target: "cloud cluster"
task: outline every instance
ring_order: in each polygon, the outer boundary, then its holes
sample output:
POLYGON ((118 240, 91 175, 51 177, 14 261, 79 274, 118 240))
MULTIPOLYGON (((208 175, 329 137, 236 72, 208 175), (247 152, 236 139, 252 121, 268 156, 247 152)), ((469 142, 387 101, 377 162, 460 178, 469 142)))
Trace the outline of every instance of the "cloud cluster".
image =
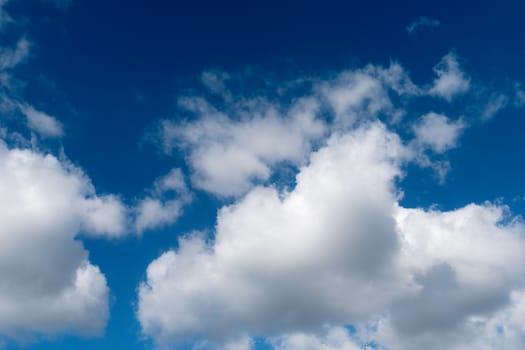
POLYGON ((105 278, 99 268, 89 263, 88 254, 76 237, 80 234, 109 237, 118 237, 125 233, 125 210, 118 198, 110 195, 98 196, 88 178, 77 168, 50 155, 45 155, 29 150, 9 148, 0 140, 0 210, 2 217, 0 224, 0 310, 0 336, 18 339, 34 335, 49 335, 63 333, 72 333, 84 335, 98 335, 103 332, 108 316, 108 289, 105 278))
POLYGON ((191 236, 181 239, 179 248, 165 253, 148 267, 147 280, 139 287, 139 305, 137 313, 144 332, 162 344, 203 337, 227 341, 247 334, 273 337, 288 333, 316 331, 325 325, 360 324, 383 316, 391 330, 388 338, 377 337, 389 349, 407 349, 408 343, 399 340, 407 337, 421 340, 427 349, 436 349, 447 338, 454 347, 454 339, 462 334, 458 329, 468 328, 475 317, 491 318, 508 306, 512 296, 522 288, 525 258, 525 229, 520 220, 507 221, 504 208, 492 204, 472 205, 448 212, 403 208, 398 204, 399 190, 395 185, 404 163, 410 160, 411 151, 382 124, 375 122, 341 135, 333 135, 325 147, 312 154, 309 164, 299 171, 296 188, 290 192, 279 192, 273 187, 256 187, 241 200, 219 211, 214 241, 205 241, 201 236, 191 236))
POLYGON ((296 101, 286 111, 282 111, 266 101, 262 100, 241 101, 234 109, 235 116, 229 116, 213 107, 202 98, 183 99, 184 108, 198 114, 199 118, 194 121, 189 121, 181 124, 166 120, 162 123, 163 141, 166 149, 169 150, 176 145, 189 153, 187 161, 193 169, 192 180, 194 186, 221 196, 233 196, 245 193, 250 188, 253 180, 267 180, 271 174, 270 165, 287 161, 296 164, 302 161, 310 149, 310 141, 317 139, 323 135, 325 127, 323 122, 316 119, 317 103, 308 99, 296 101))
MULTIPOLYGON (((448 212, 401 206, 402 189, 399 184, 409 163, 432 167, 444 174, 447 166, 434 160, 458 145, 459 138, 469 124, 464 117, 450 118, 437 109, 405 118, 410 100, 422 97, 448 103, 471 91, 473 83, 452 51, 434 67, 435 79, 423 87, 415 85, 405 69, 393 61, 387 68, 373 65, 344 71, 325 78, 311 77, 283 84, 270 82, 260 91, 241 84, 235 88, 237 77, 218 71, 206 71, 199 78, 206 92, 179 97, 177 118, 159 122, 162 146, 166 152, 182 151, 188 166, 191 186, 222 198, 235 197, 219 211, 212 237, 197 232, 181 237, 177 248, 166 251, 150 264, 138 290, 136 314, 143 333, 161 347, 189 343, 197 349, 247 350, 255 348, 254 337, 262 337, 274 350, 355 350, 370 339, 379 348, 397 350, 436 349, 521 349, 525 335, 525 225, 503 206, 489 203, 471 204, 448 212), (282 165, 297 171, 292 189, 282 189, 271 183, 282 165)), ((3 339, 19 339, 60 334, 101 335, 109 318, 109 291, 104 274, 89 261, 89 254, 80 241, 81 236, 116 238, 133 231, 139 233, 175 222, 193 198, 180 168, 158 178, 146 196, 130 211, 117 196, 97 194, 89 179, 78 167, 36 150, 13 148, 0 140, 0 347, 3 339)), ((34 139, 59 138, 65 135, 63 123, 25 100, 10 86, 15 69, 30 56, 31 43, 21 36, 13 47, 0 47, 0 111, 18 114, 34 139)), ((479 120, 487 120, 510 103, 507 95, 495 93, 480 110, 479 120)), ((422 17, 406 27, 411 35, 421 26, 438 26, 438 20, 422 17)), ((0 28, 13 20, 1 9, 6 1, 0 0, 0 28)), ((47 0, 63 10, 71 4, 71 0, 47 0)), ((515 105, 523 104, 523 91, 515 86, 515 105)), ((14 137, 5 129, 0 127, 0 138, 14 137)))
POLYGON ((194 186, 222 196, 235 195, 239 198, 219 211, 213 238, 195 232, 180 239, 178 248, 165 252, 148 266, 146 279, 139 285, 137 315, 144 334, 163 346, 201 341, 205 348, 253 349, 252 337, 265 337, 269 345, 278 350, 311 349, 358 349, 367 339, 362 329, 372 329, 369 336, 380 349, 467 349, 475 336, 480 349, 496 349, 499 343, 512 350, 521 348, 524 329, 520 325, 525 279, 525 227, 519 218, 511 217, 506 207, 490 203, 472 204, 450 211, 406 208, 400 205, 403 189, 398 185, 409 163, 445 169, 432 159, 455 147, 468 124, 463 118, 453 119, 441 113, 429 112, 412 121, 401 123, 407 99, 430 95, 449 101, 470 89, 470 80, 460 68, 456 54, 448 53, 435 68, 436 77, 429 89, 416 86, 402 67, 394 63, 387 68, 372 66, 344 72, 325 80, 309 80, 309 88, 286 104, 282 100, 236 98, 225 83, 231 76, 203 76, 209 90, 222 99, 219 108, 203 97, 191 96, 178 101, 195 118, 182 122, 163 120, 163 144, 169 151, 175 147, 186 152, 194 186), (294 189, 280 189, 267 182, 275 167, 285 160, 299 166, 294 189), (401 134, 410 129, 413 139, 403 141, 401 134), (295 113, 299 105, 305 113, 295 113))
POLYGON ((193 336, 234 337, 239 330, 262 335, 317 327, 323 322, 343 323, 364 318, 380 310, 412 284, 408 276, 397 273, 395 263, 399 242, 392 217, 396 195, 392 189, 393 181, 400 173, 398 163, 404 156, 404 150, 397 136, 386 131, 383 125, 374 124, 351 134, 331 137, 328 146, 312 155, 311 163, 298 174, 296 188, 291 193, 280 193, 273 187, 258 187, 249 192, 240 202, 219 211, 214 242, 206 242, 198 236, 181 239, 179 251, 168 251, 148 267, 146 282, 140 286, 138 316, 145 333, 164 343, 193 336), (349 290, 355 302, 347 302, 349 290))
POLYGON ((220 98, 220 103, 200 95, 189 95, 179 99, 179 112, 192 118, 161 121, 161 142, 165 151, 169 153, 176 149, 183 151, 192 171, 191 179, 193 186, 222 197, 243 195, 255 184, 264 182, 273 176, 272 168, 281 164, 302 165, 313 147, 325 138, 327 133, 333 128, 344 129, 350 128, 362 120, 370 120, 382 115, 394 120, 402 117, 402 111, 394 107, 390 94, 398 96, 415 96, 424 92, 410 80, 408 75, 399 64, 393 63, 387 68, 369 65, 361 69, 345 71, 332 78, 324 80, 308 79, 292 83, 287 87, 271 85, 269 89, 282 92, 276 97, 270 98, 267 89, 257 95, 229 90, 227 83, 232 77, 224 73, 205 72, 201 78, 206 89, 220 98), (287 90, 302 89, 302 93, 286 96, 287 90))

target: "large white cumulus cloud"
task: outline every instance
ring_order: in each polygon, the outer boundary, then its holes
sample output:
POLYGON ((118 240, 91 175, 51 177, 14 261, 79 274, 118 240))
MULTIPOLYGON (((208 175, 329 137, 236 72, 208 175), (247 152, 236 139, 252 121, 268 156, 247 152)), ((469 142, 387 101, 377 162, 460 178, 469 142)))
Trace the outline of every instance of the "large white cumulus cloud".
POLYGON ((215 241, 209 245, 197 236, 184 239, 178 252, 172 251, 166 253, 148 267, 148 281, 140 287, 139 318, 145 331, 163 341, 203 334, 234 336, 237 329, 246 329, 256 334, 263 334, 318 326, 320 320, 342 322, 363 318, 380 309, 393 298, 410 286, 411 281, 398 273, 392 261, 396 259, 399 244, 392 217, 395 199, 391 183, 399 173, 397 164, 403 152, 399 139, 378 124, 350 135, 333 137, 327 147, 314 154, 310 164, 298 174, 296 190, 285 195, 272 188, 256 187, 239 203, 223 209, 219 214, 215 241), (356 302, 348 304, 346 295, 350 289, 356 302), (375 302, 364 303, 368 299, 375 302))
POLYGON ((378 121, 364 124, 346 133, 332 135, 326 146, 311 155, 309 165, 300 168, 293 191, 281 192, 272 187, 255 187, 243 199, 219 211, 214 240, 207 241, 197 233, 181 239, 179 249, 166 252, 148 267, 146 280, 140 285, 137 315, 145 334, 152 337, 161 345, 207 338, 218 344, 249 336, 270 337, 276 349, 296 349, 302 343, 307 348, 354 349, 360 338, 347 336, 331 340, 330 329, 343 325, 376 323, 374 339, 387 349, 441 349, 444 345, 461 350, 473 334, 482 334, 487 327, 495 327, 490 341, 481 342, 486 349, 496 349, 496 343, 512 344, 510 349, 518 349, 522 343, 509 340, 511 331, 515 340, 524 335, 519 320, 525 261, 525 229, 520 220, 509 218, 506 208, 491 204, 471 205, 448 212, 404 208, 399 204, 400 190, 396 184, 403 173, 403 165, 415 157, 411 147, 402 143, 397 135, 378 121), (316 336, 322 328, 329 330, 328 335, 316 336))
POLYGON ((0 140, 0 336, 19 339, 37 335, 47 335, 63 333, 74 333, 84 335, 98 335, 103 331, 108 317, 108 289, 105 278, 98 268, 89 262, 87 252, 75 237, 80 233, 98 236, 118 237, 125 232, 125 208, 115 196, 97 196, 88 178, 77 168, 65 161, 27 149, 10 149, 0 140))

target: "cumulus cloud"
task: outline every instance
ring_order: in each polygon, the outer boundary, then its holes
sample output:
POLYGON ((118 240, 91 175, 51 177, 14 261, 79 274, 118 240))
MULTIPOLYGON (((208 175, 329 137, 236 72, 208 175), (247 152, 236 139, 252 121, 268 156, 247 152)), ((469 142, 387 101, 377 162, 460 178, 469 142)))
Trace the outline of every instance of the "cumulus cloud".
MULTIPOLYGON (((235 95, 225 84, 231 77, 223 73, 204 72, 201 78, 207 90, 223 97, 223 103, 217 106, 204 97, 193 95, 178 99, 181 112, 193 116, 185 121, 165 120, 161 123, 161 137, 165 152, 170 152, 175 148, 184 151, 192 172, 191 179, 194 186, 223 197, 243 195, 254 185, 268 180, 273 173, 273 168, 283 163, 298 166, 302 164, 314 145, 324 138, 330 128, 352 128, 356 123, 383 115, 396 119, 402 114, 402 110, 395 108, 390 98, 391 93, 401 96, 415 96, 422 93, 399 64, 393 63, 387 68, 369 65, 361 69, 345 71, 329 79, 321 80, 308 80, 299 96, 295 95, 284 105, 281 96, 275 101, 268 97, 269 93, 265 90, 258 96, 235 95), (328 121, 322 115, 327 112, 332 119, 328 121)), ((271 90, 286 90, 282 85, 271 90)))
POLYGON ((429 148, 435 152, 442 153, 452 148, 456 147, 459 137, 467 125, 461 120, 453 121, 444 115, 430 112, 419 119, 412 127, 415 137, 414 143, 419 147, 423 148, 429 148))
POLYGON ((433 68, 437 76, 434 80, 433 85, 429 90, 429 94, 443 98, 449 102, 457 95, 464 93, 470 89, 470 80, 461 69, 459 63, 457 55, 450 51, 448 54, 444 56, 438 64, 433 68))
POLYGON ((29 128, 44 137, 62 137, 64 134, 63 128, 60 122, 59 122, 53 117, 41 111, 37 110, 33 107, 26 104, 20 105, 20 109, 27 119, 27 124, 29 128))
MULTIPOLYGON (((441 349, 444 345, 463 350, 458 344, 466 344, 473 328, 478 320, 508 319, 501 324, 523 337, 523 330, 516 326, 525 264, 525 228, 521 220, 510 218, 506 208, 492 204, 470 205, 447 212, 402 207, 399 203, 401 190, 396 185, 406 163, 414 160, 411 148, 381 122, 371 122, 343 133, 334 133, 325 146, 312 154, 309 164, 300 168, 293 191, 279 191, 273 187, 256 187, 240 200, 219 210, 214 240, 208 241, 202 235, 194 234, 181 239, 178 249, 165 252, 148 266, 146 279, 139 287, 137 316, 141 324, 143 333, 163 345, 206 338, 217 344, 226 343, 245 335, 268 337, 276 349, 314 348, 319 349, 354 349, 356 344, 340 325, 377 323, 374 341, 389 349, 441 349), (333 333, 319 334, 324 329, 333 329, 333 333)), ((431 145, 439 149, 451 146, 450 138, 427 137, 431 145)), ((492 332, 495 341, 507 342, 507 333, 492 332)), ((451 123, 437 115, 442 127, 451 123)), ((496 349, 490 342, 485 349, 496 349)))
POLYGON ((375 119, 381 114, 394 116, 396 112, 388 92, 393 91, 400 96, 412 96, 420 94, 420 89, 413 83, 404 69, 398 63, 392 63, 387 69, 379 66, 369 65, 362 69, 347 71, 338 74, 335 79, 319 82, 317 88, 320 92, 320 98, 326 100, 333 111, 336 126, 345 128, 353 126, 358 121, 375 119))
POLYGON ((406 27, 406 31, 411 35, 415 34, 416 31, 422 27, 436 27, 440 25, 440 21, 436 19, 423 16, 413 21, 406 27))
POLYGON ((125 208, 115 196, 97 195, 89 179, 77 168, 50 155, 45 155, 26 149, 9 148, 0 140, 0 210, 2 217, 0 224, 0 321, 0 338, 26 339, 38 335, 52 335, 71 333, 89 336, 100 335, 103 331, 108 318, 108 290, 105 277, 98 268, 89 262, 88 255, 81 242, 74 238, 81 234, 99 237, 119 237, 125 233, 125 208))
POLYGON ((141 200, 136 207, 135 230, 140 233, 146 230, 175 222, 182 213, 182 208, 191 201, 191 196, 185 182, 183 172, 178 168, 172 170, 166 175, 156 180, 151 195, 141 200), (167 195, 172 198, 166 198, 167 195))
POLYGON ((399 172, 396 162, 403 157, 404 150, 396 136, 387 132, 380 124, 350 135, 333 137, 327 147, 314 154, 309 166, 302 169, 297 178, 297 186, 291 194, 279 193, 274 188, 257 187, 238 203, 222 209, 218 217, 215 241, 207 244, 199 235, 181 239, 179 250, 166 252, 148 267, 146 282, 140 286, 138 316, 145 334, 152 336, 160 343, 183 340, 187 337, 209 336, 213 338, 236 337, 241 329, 253 334, 270 334, 287 330, 316 328, 322 322, 344 322, 366 318, 412 284, 407 276, 398 274, 393 264, 399 243, 391 216, 395 195, 391 189, 392 182, 399 172), (346 296, 350 289, 354 302, 348 302, 346 296))
POLYGON ((174 145, 189 153, 187 159, 193 171, 192 181, 195 186, 220 196, 234 196, 247 192, 254 180, 267 180, 271 174, 270 166, 279 162, 289 162, 297 164, 303 160, 310 149, 310 142, 323 135, 325 128, 324 123, 316 118, 315 114, 319 105, 314 101, 306 99, 297 101, 286 111, 282 111, 266 101, 249 100, 241 102, 240 106, 234 106, 228 115, 216 109, 204 100, 199 98, 190 98, 182 101, 186 109, 198 114, 198 119, 181 123, 164 120, 162 127, 165 148, 171 149, 174 145))
POLYGON ((297 333, 287 334, 271 340, 271 344, 274 350, 360 350, 363 348, 359 346, 357 341, 352 338, 349 331, 342 327, 327 327, 322 334, 302 333, 297 333))
MULTIPOLYGON (((403 207, 400 203, 403 191, 399 184, 410 163, 435 169, 442 181, 450 167, 445 153, 458 145, 461 136, 470 123, 464 117, 453 119, 441 113, 429 112, 414 120, 404 120, 406 114, 410 119, 409 100, 433 94, 447 102, 470 90, 470 78, 461 69, 457 56, 451 51, 434 69, 436 76, 430 87, 421 88, 413 83, 404 67, 394 62, 387 67, 370 65, 321 78, 305 78, 298 84, 272 86, 273 95, 265 89, 240 93, 228 85, 235 76, 209 71, 200 76, 207 93, 201 95, 192 94, 179 99, 179 111, 186 117, 160 123, 164 151, 182 150, 190 167, 192 185, 221 197, 236 196, 235 201, 219 210, 213 234, 194 232, 180 238, 178 247, 162 254, 148 266, 145 280, 139 285, 136 315, 144 334, 161 346, 190 343, 201 349, 253 349, 252 337, 263 337, 276 350, 313 349, 358 349, 367 337, 362 330, 372 325, 372 342, 379 348, 398 350, 453 348, 458 350, 467 349, 471 338, 477 336, 476 348, 492 350, 503 344, 510 349, 521 349, 525 334, 518 315, 524 306, 525 227, 519 218, 513 218, 506 207, 489 203, 473 204, 447 211, 403 207), (281 164, 290 164, 298 170, 293 187, 282 189, 268 183, 281 164), (413 139, 402 141, 407 130, 413 139)), ((506 95, 494 93, 488 101, 470 107, 491 116, 508 103, 506 95)))

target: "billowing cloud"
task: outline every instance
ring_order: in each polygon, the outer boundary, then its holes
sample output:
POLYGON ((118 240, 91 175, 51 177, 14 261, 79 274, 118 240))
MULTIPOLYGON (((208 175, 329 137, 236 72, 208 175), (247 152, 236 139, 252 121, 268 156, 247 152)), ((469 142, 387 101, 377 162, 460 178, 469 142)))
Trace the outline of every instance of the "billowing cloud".
MULTIPOLYGON (((255 187, 243 198, 219 211, 214 239, 209 241, 197 233, 181 239, 178 249, 165 252, 148 267, 146 280, 140 285, 137 314, 143 333, 163 345, 205 338, 216 344, 227 343, 246 335, 268 337, 276 349, 314 348, 339 349, 354 349, 356 344, 340 325, 361 325, 377 321, 373 340, 388 349, 441 349, 444 344, 455 349, 463 349, 459 344, 467 344, 470 329, 477 329, 478 320, 508 319, 499 326, 513 330, 517 337, 523 336, 523 329, 516 326, 525 266, 525 228, 521 220, 510 218, 506 208, 492 204, 470 205, 448 212, 401 207, 398 202, 401 190, 396 185, 406 163, 415 159, 410 145, 403 144, 397 135, 378 122, 364 124, 347 132, 333 134, 324 147, 312 154, 308 165, 300 169, 294 190, 280 192, 272 187, 255 187), (327 327, 336 333, 319 334, 327 327), (405 339, 414 339, 415 346, 405 339)), ((493 332, 494 341, 484 345, 486 349, 496 349, 495 342, 511 343, 505 332, 493 332)), ((441 137, 426 139, 438 149, 451 146, 450 139, 443 141, 441 137)))
MULTIPOLYGON (((222 104, 213 104, 210 99, 194 95, 181 98, 179 104, 181 111, 194 117, 184 122, 165 119, 161 125, 161 139, 165 151, 170 152, 175 148, 184 151, 192 172, 191 179, 194 186, 220 196, 238 196, 247 192, 253 185, 268 180, 273 173, 273 168, 284 163, 299 166, 303 164, 313 145, 322 140, 330 128, 350 128, 360 121, 376 118, 381 114, 396 121, 404 111, 394 107, 389 95, 406 96, 416 96, 422 92, 398 63, 393 63, 387 68, 370 65, 360 69, 346 71, 326 80, 307 79, 301 88, 304 92, 298 96, 294 94, 286 104, 281 103, 282 96, 275 100, 266 96, 272 94, 265 91, 259 96, 234 95, 225 84, 231 77, 224 73, 204 72, 201 78, 207 90, 222 97, 222 104), (327 121, 326 114, 334 118, 327 121)), ((287 90, 282 86, 273 87, 269 90, 287 90)))
POLYGON ((355 339, 352 338, 350 332, 346 329, 342 327, 327 327, 321 334, 303 333, 298 332, 284 335, 274 339, 272 339, 270 343, 275 350, 361 350, 362 348, 355 339))
POLYGON ((387 132, 383 126, 376 124, 348 135, 331 137, 328 146, 313 154, 309 167, 303 168, 297 178, 297 187, 290 193, 279 193, 275 188, 256 187, 240 202, 220 210, 214 242, 206 242, 201 236, 192 236, 181 240, 179 250, 166 252, 148 267, 146 282, 140 286, 138 316, 145 334, 152 336, 160 343, 183 340, 188 337, 208 336, 214 338, 238 337, 240 329, 253 334, 269 334, 317 327, 326 322, 347 322, 369 317, 412 286, 409 276, 397 273, 395 263, 399 242, 392 217, 396 195, 392 190, 393 181, 400 173, 397 163, 404 157, 404 149, 396 135, 387 132), (348 302, 348 290, 352 290, 352 302, 348 302))
POLYGON ((457 55, 452 52, 450 52, 443 57, 439 63, 435 66, 434 71, 437 76, 434 80, 433 85, 428 92, 432 95, 438 96, 448 101, 450 101, 457 95, 464 93, 470 89, 470 80, 461 69, 459 63, 457 55))
POLYGON ((369 65, 361 69, 341 72, 335 79, 318 82, 317 89, 320 93, 319 99, 327 101, 329 108, 333 111, 334 121, 338 128, 347 128, 363 120, 370 120, 376 118, 382 114, 395 118, 398 112, 391 101, 390 92, 392 91, 399 96, 412 96, 420 94, 420 89, 411 81, 409 76, 399 64, 393 62, 387 69, 379 66, 369 65))
POLYGON ((81 242, 75 239, 80 234, 104 237, 119 237, 125 233, 125 208, 116 197, 109 195, 97 195, 89 179, 77 168, 52 156, 25 149, 9 148, 0 140, 0 210, 2 218, 0 222, 0 309, 0 338, 26 339, 38 335, 52 335, 71 333, 89 336, 100 335, 103 331, 108 318, 108 290, 105 277, 98 268, 89 262, 88 255, 81 242))
POLYGON ((411 35, 415 34, 416 31, 422 27, 436 27, 440 25, 441 24, 439 20, 433 18, 422 16, 424 17, 420 17, 412 22, 406 27, 406 31, 411 35))
POLYGON ((310 141, 318 138, 323 135, 325 128, 324 123, 316 118, 318 104, 314 101, 306 99, 297 101, 286 111, 282 111, 266 101, 243 101, 240 106, 235 106, 230 117, 216 109, 204 100, 199 98, 192 98, 181 101, 186 108, 199 115, 199 119, 180 124, 165 120, 162 126, 164 146, 169 150, 175 145, 188 152, 187 160, 193 170, 192 179, 194 186, 221 196, 234 196, 247 192, 254 180, 267 180, 271 174, 270 165, 280 162, 290 162, 296 164, 304 159, 310 149, 310 141))

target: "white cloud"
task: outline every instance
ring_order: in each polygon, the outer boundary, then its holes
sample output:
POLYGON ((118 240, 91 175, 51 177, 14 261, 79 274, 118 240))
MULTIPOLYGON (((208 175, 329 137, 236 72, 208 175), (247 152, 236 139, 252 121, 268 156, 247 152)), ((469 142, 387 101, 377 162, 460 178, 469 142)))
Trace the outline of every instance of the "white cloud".
POLYGON ((114 196, 98 196, 88 178, 77 168, 50 155, 44 155, 30 150, 10 149, 0 140, 0 211, 2 215, 0 222, 0 308, 0 338, 26 339, 36 335, 52 335, 71 333, 89 336, 100 335, 103 331, 108 318, 108 289, 105 278, 98 268, 89 262, 88 253, 75 237, 80 233, 93 236, 118 237, 125 233, 125 209, 114 196))
POLYGON ((315 115, 319 105, 314 101, 306 99, 296 101, 289 109, 283 112, 270 103, 262 100, 243 101, 238 105, 232 107, 231 116, 221 113, 201 98, 189 98, 182 101, 184 107, 199 115, 198 120, 179 123, 163 121, 163 139, 165 148, 169 150, 175 145, 188 153, 187 159, 193 171, 192 181, 195 186, 220 196, 235 196, 246 192, 251 186, 253 181, 265 181, 271 176, 271 165, 285 161, 297 164, 303 160, 310 149, 310 141, 317 139, 324 134, 325 126, 315 115))
POLYGON ((519 219, 505 223, 507 214, 505 208, 486 203, 482 205, 470 205, 450 212, 429 211, 400 208, 396 216, 396 221, 404 244, 403 249, 407 265, 414 273, 415 278, 421 289, 414 295, 409 295, 393 305, 391 318, 398 337, 407 339, 428 338, 424 335, 430 332, 434 335, 426 348, 432 349, 438 346, 437 338, 443 346, 446 337, 440 337, 468 327, 474 317, 491 317, 497 311, 506 307, 513 292, 523 286, 523 278, 525 258, 525 228, 519 219))
POLYGON ((276 350, 360 350, 362 349, 351 336, 348 330, 342 327, 331 327, 324 330, 323 334, 320 335, 307 333, 297 333, 287 334, 271 340, 272 347, 276 350))
POLYGON ((4 6, 7 4, 8 0, 0 0, 0 32, 8 23, 12 22, 12 19, 6 11, 5 12, 4 6))
POLYGON ((60 122, 59 122, 53 117, 41 111, 37 110, 33 107, 26 104, 20 105, 20 109, 27 119, 27 124, 29 128, 44 137, 62 137, 64 134, 63 128, 60 122))
MULTIPOLYGON (((422 92, 411 80, 400 64, 393 63, 387 68, 369 65, 361 69, 346 71, 337 75, 333 79, 308 81, 301 96, 295 96, 285 103, 275 102, 265 94, 272 95, 265 90, 257 96, 238 96, 230 91, 224 83, 231 78, 223 73, 204 72, 201 78, 208 90, 223 96, 224 103, 217 107, 203 97, 191 96, 179 99, 179 107, 193 118, 185 122, 166 120, 161 124, 162 140, 165 151, 170 152, 176 147, 187 154, 187 160, 192 171, 191 179, 194 186, 222 197, 243 195, 255 184, 268 180, 273 173, 273 169, 284 162, 297 166, 303 163, 314 144, 323 139, 329 128, 351 128, 357 123, 384 115, 398 120, 404 111, 394 108, 390 98, 390 92, 399 96, 416 96, 422 92), (330 117, 328 121, 321 117, 328 111, 330 117)), ((280 86, 273 89, 285 94, 286 88, 280 86)))
POLYGON ((467 125, 461 120, 453 121, 444 115, 431 112, 425 115, 424 115, 414 124, 412 128, 415 135, 415 144, 421 148, 429 148, 438 153, 442 153, 452 148, 456 147, 459 137, 467 125))
POLYGON ((326 98, 334 111, 336 122, 345 126, 349 126, 366 116, 366 119, 374 117, 380 112, 391 108, 391 102, 385 88, 379 79, 365 72, 357 71, 351 71, 340 74, 335 81, 329 82, 322 84, 322 93, 326 98))
POLYGON ((464 93, 470 89, 470 80, 461 69, 459 63, 458 58, 455 53, 451 52, 444 56, 438 64, 433 68, 437 76, 434 80, 433 85, 428 92, 432 95, 438 96, 443 98, 450 102, 457 95, 464 93))
MULTIPOLYGON (((350 324, 361 325, 378 319, 377 331, 373 340, 390 350, 464 348, 473 334, 484 334, 477 325, 478 320, 496 320, 516 334, 516 339, 525 335, 520 327, 521 289, 525 282, 525 227, 519 219, 510 219, 504 207, 490 204, 472 205, 448 212, 403 208, 398 203, 400 189, 395 186, 404 165, 414 153, 382 124, 377 122, 362 125, 345 134, 334 133, 324 148, 312 154, 309 164, 300 169, 295 190, 279 192, 274 187, 255 187, 243 198, 219 211, 214 239, 208 242, 198 234, 181 239, 178 249, 165 252, 148 266, 146 279, 139 287, 137 316, 141 324, 143 333, 162 345, 205 338, 217 344, 244 335, 270 337, 276 349, 355 349, 355 344, 340 326, 350 324), (317 333, 332 328, 335 335, 317 333)), ((493 340, 479 343, 485 346, 475 348, 495 350, 497 342, 508 344, 511 340, 507 333, 492 331, 493 340)), ((430 138, 434 146, 447 148, 452 141, 430 138)))
POLYGON ((160 178, 155 181, 154 188, 151 195, 141 200, 136 207, 135 230, 140 233, 146 230, 175 222, 180 216, 182 212, 182 208, 191 201, 191 196, 187 188, 182 171, 179 169, 172 169, 168 174, 160 178), (172 194, 172 199, 165 199, 166 194, 172 194))
POLYGON ((226 81, 230 79, 230 77, 227 73, 220 71, 204 71, 201 75, 201 81, 205 87, 207 89, 211 92, 218 95, 223 97, 226 102, 231 102, 232 96, 229 90, 226 85, 226 81))
POLYGON ((211 342, 207 339, 201 340, 191 346, 192 350, 250 350, 255 349, 255 343, 251 337, 243 335, 229 340, 226 340, 218 344, 211 342))
POLYGON ((522 90, 521 85, 522 84, 516 83, 514 87, 514 93, 515 91, 514 98, 514 105, 517 107, 521 107, 525 105, 525 91, 522 90))
POLYGON ((30 44, 28 40, 24 38, 19 39, 15 48, 0 47, 0 71, 12 68, 20 63, 27 58, 29 54, 30 44))
POLYGON ((406 31, 410 34, 413 35, 419 28, 424 27, 436 27, 440 25, 440 21, 439 20, 423 16, 424 17, 420 17, 412 22, 406 27, 406 31))
POLYGON ((406 71, 398 63, 391 63, 387 69, 379 66, 369 65, 362 69, 342 72, 334 79, 319 82, 317 89, 321 92, 318 98, 326 100, 333 111, 336 127, 348 128, 363 120, 372 120, 382 114, 394 116, 398 111, 394 107, 389 95, 390 89, 400 96, 414 96, 419 94, 420 90, 411 80, 406 71))
POLYGON ((486 121, 491 119, 494 115, 507 106, 509 100, 507 96, 503 94, 495 94, 490 97, 480 117, 482 121, 486 121))
POLYGON ((410 279, 396 272, 395 261, 399 244, 392 217, 395 200, 391 182, 401 173, 396 163, 404 156, 404 149, 395 135, 388 133, 381 125, 375 124, 350 135, 332 137, 328 146, 313 155, 309 166, 302 169, 297 178, 297 187, 289 194, 279 193, 273 188, 256 187, 240 202, 220 210, 214 243, 208 245, 198 235, 181 240, 179 250, 166 252, 148 267, 146 282, 140 286, 138 316, 145 334, 154 337, 160 344, 195 336, 205 336, 213 338, 232 337, 240 330, 253 334, 270 334, 317 327, 326 322, 348 322, 369 317, 412 286, 410 279), (352 302, 348 300, 350 290, 352 302))
MULTIPOLYGON (((522 321, 522 317, 524 310, 523 299, 523 291, 512 292, 509 305, 489 316, 472 315, 461 324, 456 326, 456 329, 451 329, 437 333, 423 333, 413 336, 400 336, 389 320, 381 320, 378 325, 377 340, 384 344, 388 344, 387 349, 404 349, 408 350, 433 349, 470 350, 470 349, 491 350, 501 349, 518 350, 523 349, 524 343, 523 339, 525 332, 522 321)), ((450 306, 446 305, 446 309, 451 310, 450 306)))

